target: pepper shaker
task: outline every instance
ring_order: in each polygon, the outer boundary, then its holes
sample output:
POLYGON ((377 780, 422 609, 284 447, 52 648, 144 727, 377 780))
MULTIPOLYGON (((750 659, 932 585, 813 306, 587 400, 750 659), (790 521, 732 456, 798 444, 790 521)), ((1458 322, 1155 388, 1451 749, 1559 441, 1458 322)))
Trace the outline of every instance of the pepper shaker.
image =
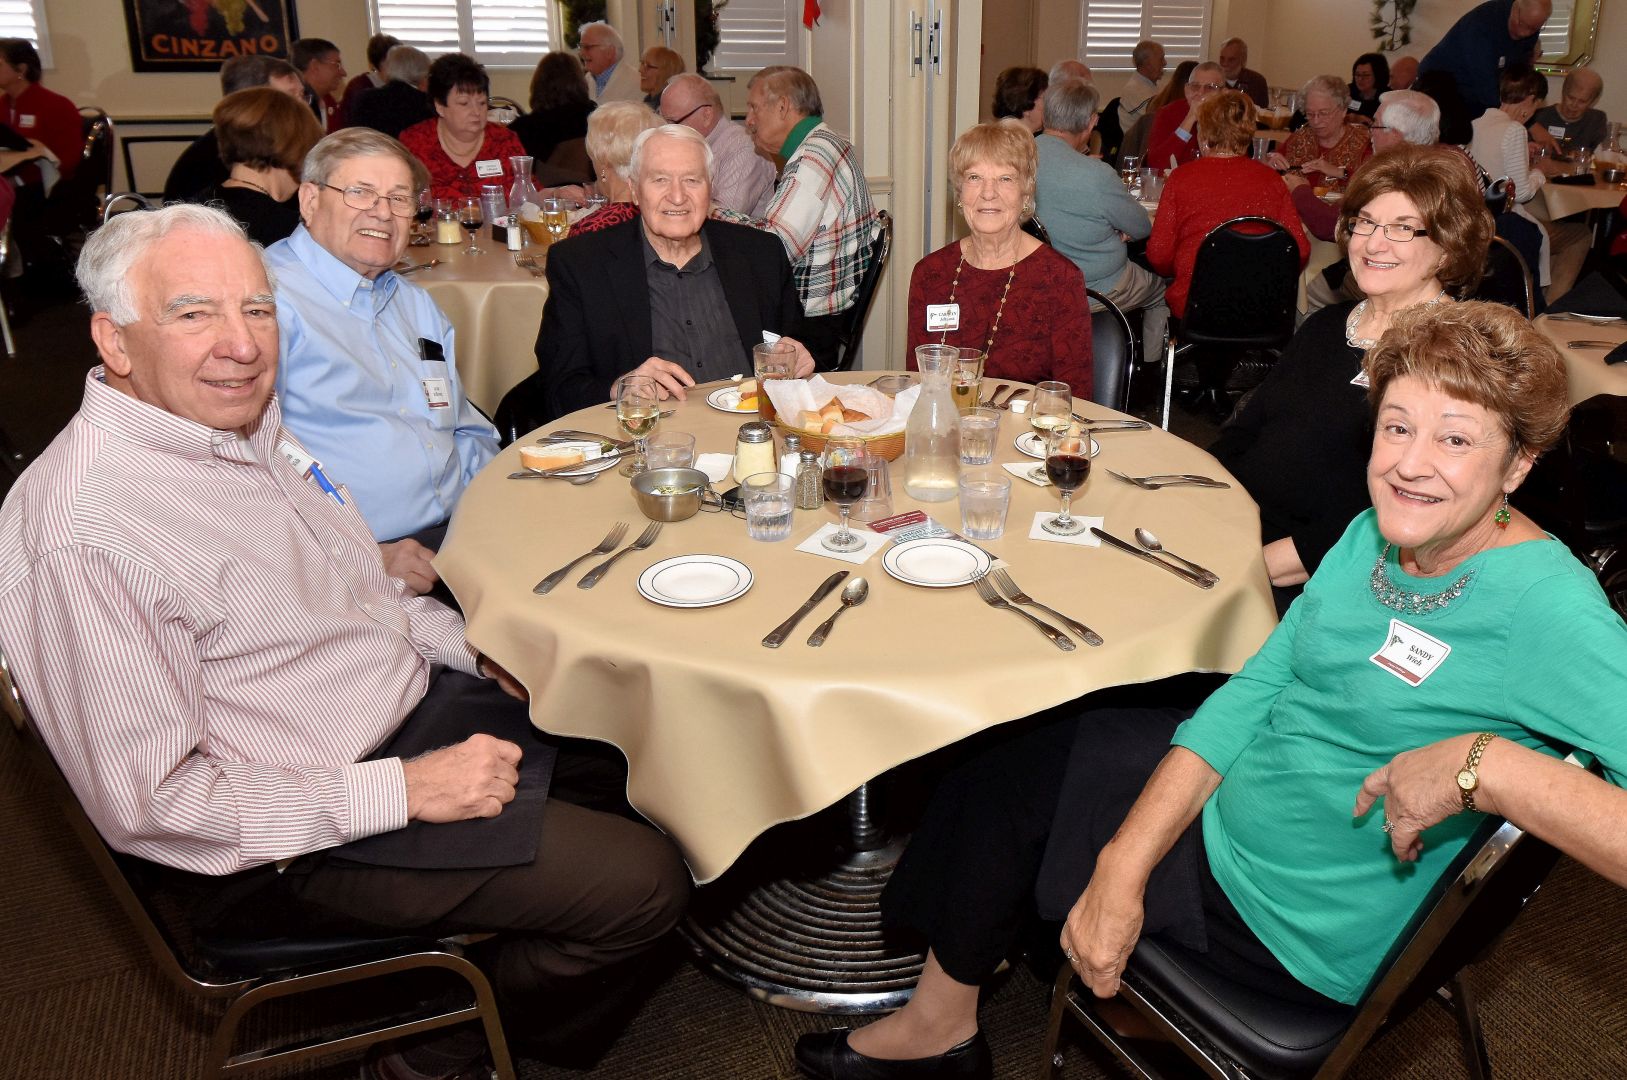
POLYGON ((819 509, 823 504, 822 476, 817 454, 811 450, 800 450, 800 456, 795 485, 796 507, 800 509, 819 509))

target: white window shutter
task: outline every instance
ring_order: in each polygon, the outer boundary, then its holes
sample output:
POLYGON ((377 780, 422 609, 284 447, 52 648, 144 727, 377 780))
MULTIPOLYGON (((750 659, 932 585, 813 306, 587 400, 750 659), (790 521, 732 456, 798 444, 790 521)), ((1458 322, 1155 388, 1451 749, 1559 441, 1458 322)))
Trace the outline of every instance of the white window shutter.
POLYGON ((475 57, 484 63, 533 66, 550 48, 549 4, 532 0, 512 0, 502 3, 491 0, 472 0, 471 22, 475 57))
POLYGON ((1541 53, 1543 57, 1556 58, 1570 53, 1570 30, 1572 13, 1575 5, 1573 0, 1553 0, 1552 13, 1539 35, 1541 53))
POLYGON ((802 4, 798 0, 733 0, 719 12, 719 43, 710 66, 717 70, 756 70, 769 65, 797 64, 799 60, 796 32, 802 4))
POLYGON ((1135 45, 1142 39, 1143 0, 1086 0, 1082 10, 1084 46, 1082 60, 1092 69, 1129 69, 1133 67, 1130 57, 1135 45))
POLYGON ((40 55, 43 68, 50 69, 53 65, 43 4, 43 0, 0 0, 0 37, 25 39, 33 43, 40 55))
POLYGON ((531 68, 552 46, 551 4, 546 0, 371 0, 375 28, 433 56, 461 50, 487 66, 531 68))
POLYGON ((1178 2, 1174 0, 1154 0, 1148 4, 1146 38, 1161 42, 1165 47, 1166 63, 1172 66, 1181 61, 1191 59, 1204 59, 1204 48, 1207 32, 1208 4, 1201 2, 1178 2))
POLYGON ((1133 67, 1131 56, 1134 47, 1140 40, 1155 40, 1164 45, 1166 65, 1171 68, 1183 60, 1204 58, 1208 30, 1209 4, 1200 0, 1081 0, 1081 54, 1086 64, 1094 70, 1129 72, 1133 67))

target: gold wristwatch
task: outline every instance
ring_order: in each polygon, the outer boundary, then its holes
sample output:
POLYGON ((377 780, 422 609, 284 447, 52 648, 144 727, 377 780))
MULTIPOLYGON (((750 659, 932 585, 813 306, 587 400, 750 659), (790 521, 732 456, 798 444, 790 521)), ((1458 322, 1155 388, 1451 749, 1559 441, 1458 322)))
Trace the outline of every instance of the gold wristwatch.
POLYGON ((1486 746, 1497 736, 1493 733, 1483 732, 1473 742, 1464 767, 1455 775, 1464 808, 1471 812, 1478 812, 1473 796, 1479 785, 1478 768, 1486 746))

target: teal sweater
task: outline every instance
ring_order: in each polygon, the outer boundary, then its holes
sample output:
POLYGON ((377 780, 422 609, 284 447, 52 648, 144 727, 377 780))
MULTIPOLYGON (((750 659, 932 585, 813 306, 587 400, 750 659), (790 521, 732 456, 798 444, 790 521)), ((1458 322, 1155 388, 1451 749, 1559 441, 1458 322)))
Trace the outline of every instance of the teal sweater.
POLYGON ((1046 228, 1054 248, 1079 266, 1088 287, 1106 293, 1117 284, 1127 262, 1126 245, 1121 232, 1136 241, 1148 238, 1152 225, 1148 214, 1126 190, 1114 169, 1097 159, 1078 153, 1056 136, 1042 134, 1037 138, 1036 215, 1046 228))
POLYGON ((1355 519, 1260 651, 1177 731, 1172 741, 1197 753, 1224 777, 1201 817, 1211 871, 1250 927, 1297 979, 1328 997, 1355 1004, 1413 912, 1473 831, 1479 816, 1461 812, 1425 832, 1419 862, 1397 862, 1381 828, 1382 803, 1357 820, 1351 810, 1364 777, 1400 752, 1469 732, 1488 731, 1555 757, 1574 747, 1595 753, 1609 781, 1622 787, 1627 764, 1627 629, 1589 573, 1556 540, 1531 541, 1478 553, 1443 579, 1411 579, 1388 557, 1391 582, 1430 595, 1472 568, 1474 575, 1463 594, 1444 611, 1404 616, 1376 602, 1368 580, 1383 543, 1371 508, 1355 519), (1444 659, 1416 686, 1369 659, 1390 641, 1393 618, 1451 647, 1444 659))

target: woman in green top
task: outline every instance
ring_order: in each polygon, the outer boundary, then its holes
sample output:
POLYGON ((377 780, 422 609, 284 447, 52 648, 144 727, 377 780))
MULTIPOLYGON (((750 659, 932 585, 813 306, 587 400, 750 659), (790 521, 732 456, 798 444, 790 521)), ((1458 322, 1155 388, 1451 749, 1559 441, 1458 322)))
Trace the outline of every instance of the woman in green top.
POLYGON ((1506 500, 1564 428, 1568 412, 1563 365, 1554 347, 1508 308, 1470 303, 1413 309, 1399 317, 1365 359, 1376 428, 1367 477, 1374 506, 1353 522, 1260 652, 1169 736, 1183 709, 1103 709, 1036 723, 957 770, 943 783, 883 899, 887 920, 924 931, 932 948, 910 1005, 859 1032, 804 1037, 797 1059, 816 1078, 988 1077, 988 1051, 976 1029, 977 991, 1009 946, 1037 878, 1041 913, 1067 914, 1061 945, 1095 994, 1110 997, 1139 935, 1156 932, 1208 952, 1230 973, 1277 997, 1357 1002, 1412 912, 1475 828, 1475 812, 1500 814, 1617 881, 1627 883, 1627 830, 1599 824, 1627 820, 1627 724, 1627 629, 1583 566, 1506 500), (1608 783, 1558 759, 1571 747, 1591 751, 1603 764, 1608 783))

